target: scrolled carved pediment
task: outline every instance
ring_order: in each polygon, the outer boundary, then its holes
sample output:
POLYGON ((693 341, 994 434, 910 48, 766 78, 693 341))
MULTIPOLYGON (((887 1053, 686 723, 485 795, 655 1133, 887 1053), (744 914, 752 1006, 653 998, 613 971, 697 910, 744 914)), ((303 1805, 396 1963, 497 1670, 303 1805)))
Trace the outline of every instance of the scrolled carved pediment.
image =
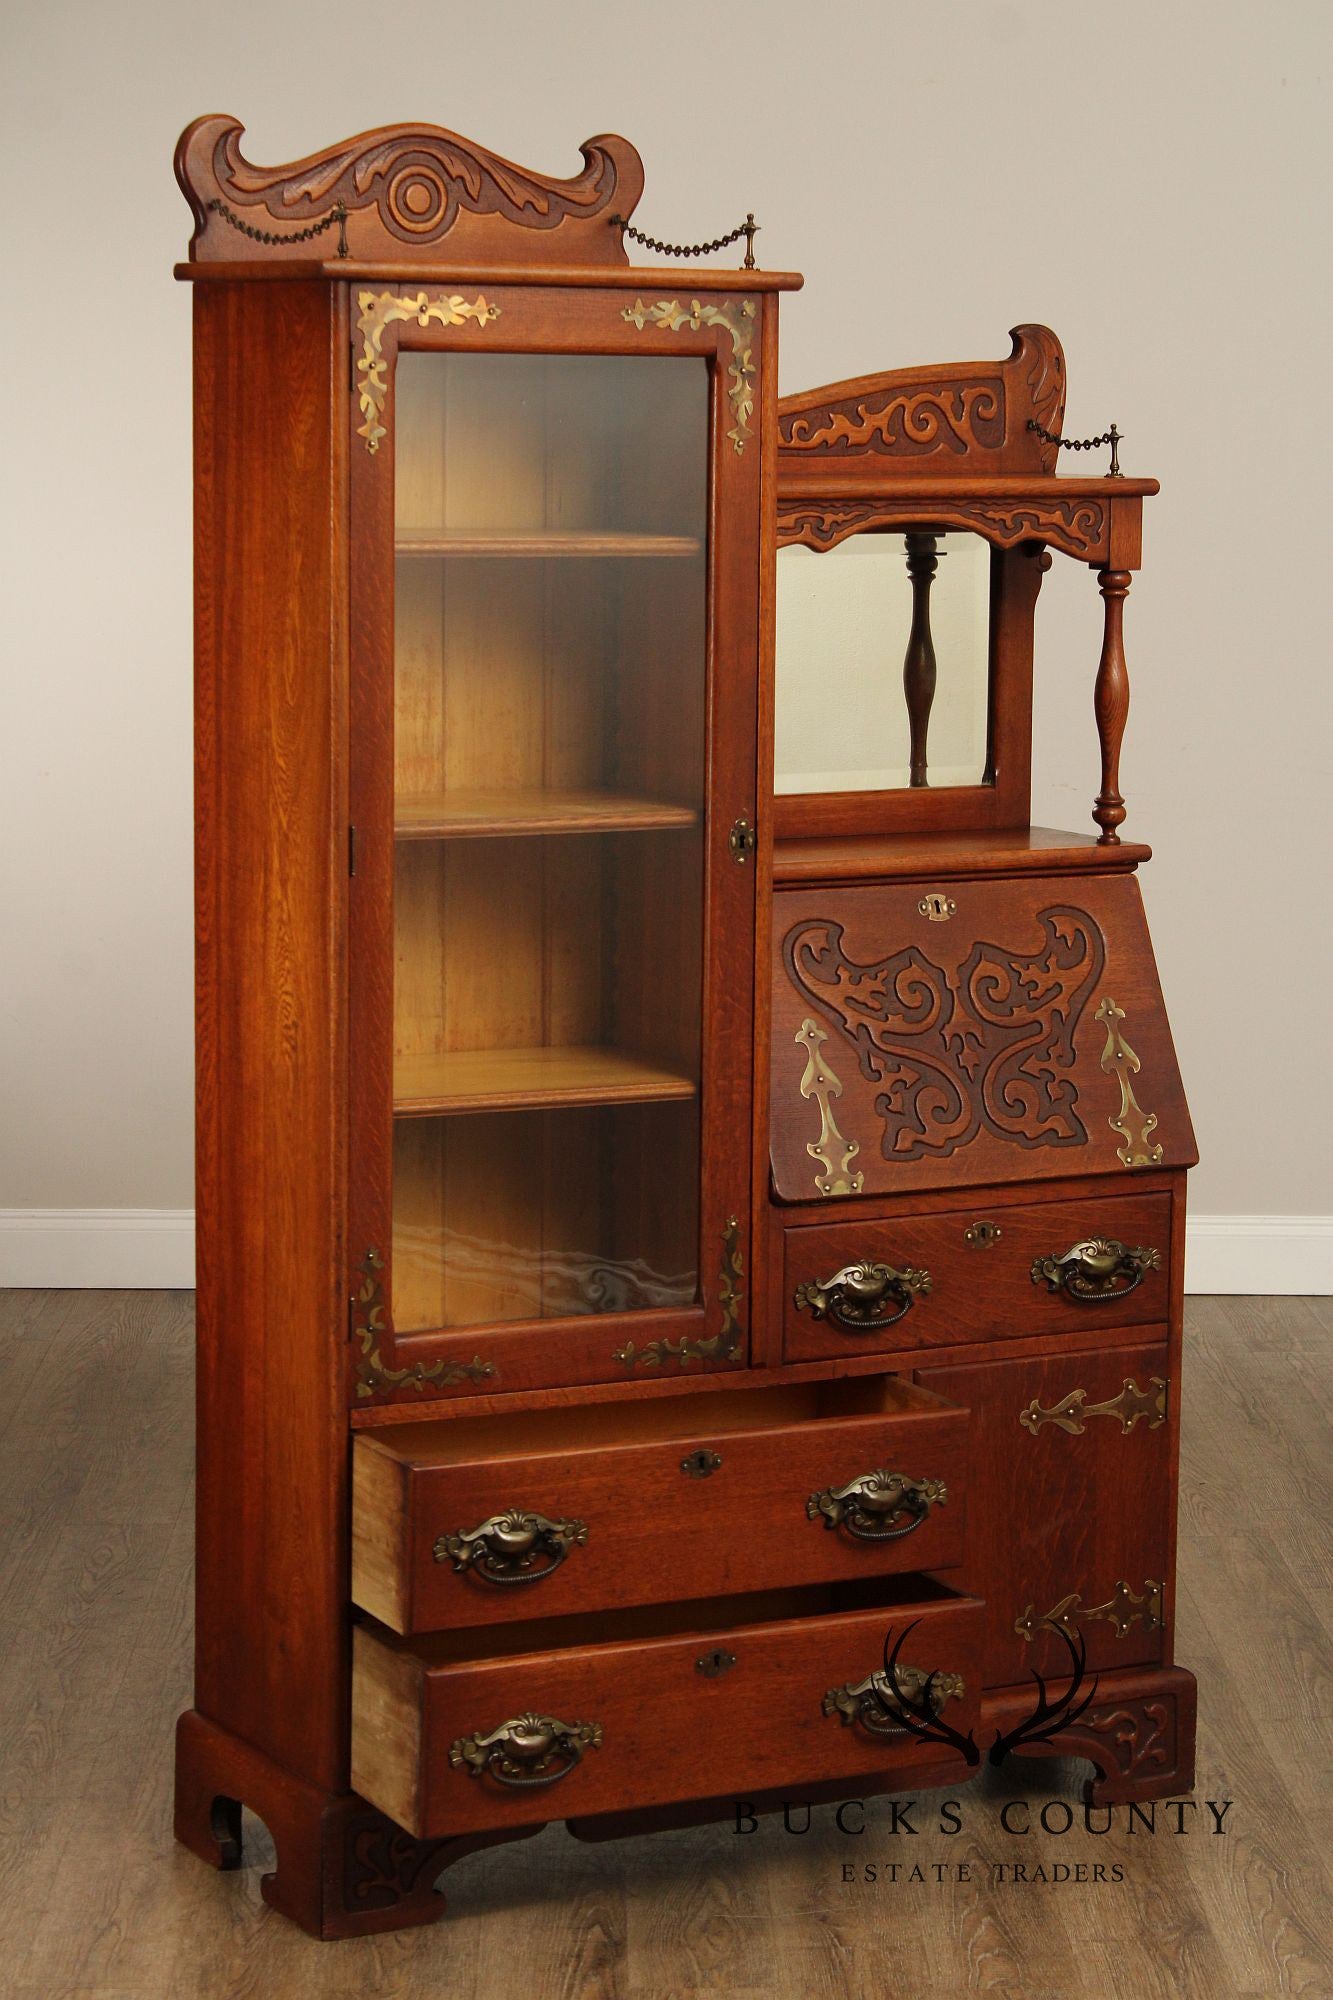
POLYGON ((615 135, 600 135, 582 145, 583 172, 569 179, 553 178, 519 166, 443 128, 426 125, 381 127, 287 166, 256 167, 240 152, 244 126, 229 115, 198 118, 183 133, 176 151, 176 176, 196 220, 190 255, 194 262, 269 261, 291 255, 377 261, 428 261, 447 237, 450 255, 461 260, 624 265, 628 261, 613 216, 629 219, 642 192, 643 166, 632 144, 615 135))

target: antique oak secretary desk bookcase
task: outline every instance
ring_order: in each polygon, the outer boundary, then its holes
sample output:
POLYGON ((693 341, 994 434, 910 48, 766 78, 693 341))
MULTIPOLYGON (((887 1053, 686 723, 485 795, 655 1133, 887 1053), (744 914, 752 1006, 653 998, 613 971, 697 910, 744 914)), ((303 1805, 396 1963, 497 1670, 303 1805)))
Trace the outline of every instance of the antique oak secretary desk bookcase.
POLYGON ((1171 1653, 1185 1174, 1195 1152, 1143 918, 1117 768, 1129 697, 1121 625, 1150 479, 1056 476, 1065 364, 1050 331, 1020 326, 1008 360, 889 372, 777 399, 777 302, 799 279, 758 269, 630 265, 641 163, 621 138, 592 139, 572 180, 530 173, 436 127, 387 127, 285 168, 250 165, 236 121, 212 116, 185 131, 176 170, 193 212, 196 550, 199 1296, 197 1680, 177 1743, 177 1834, 216 1866, 239 1862, 243 1804, 267 1821, 277 1851, 267 1899, 317 1936, 387 1929, 437 1916, 446 1863, 559 1818, 587 1840, 773 1803, 965 1783, 995 1742, 1089 1759, 1097 1799, 1165 1797, 1192 1784, 1193 1680, 1171 1653), (1102 593, 1094 702, 1070 769, 1102 772, 1088 835, 1029 825, 1032 645, 1039 584, 1056 556, 1088 565, 1102 593), (1034 1668, 1064 1700, 1034 1720, 1034 1668))

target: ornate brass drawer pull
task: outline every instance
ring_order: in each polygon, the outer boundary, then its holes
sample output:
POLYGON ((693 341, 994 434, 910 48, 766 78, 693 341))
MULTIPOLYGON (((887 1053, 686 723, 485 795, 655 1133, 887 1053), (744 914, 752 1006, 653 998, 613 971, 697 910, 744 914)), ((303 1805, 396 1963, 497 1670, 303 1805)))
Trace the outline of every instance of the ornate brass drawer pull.
POLYGON ((855 1263, 842 1268, 825 1281, 808 1281, 797 1287, 793 1300, 798 1310, 808 1310, 815 1320, 826 1318, 848 1332, 874 1331, 894 1324, 905 1316, 917 1297, 930 1293, 931 1279, 928 1271, 905 1268, 900 1270, 883 1263, 855 1263))
POLYGON ((1136 1289, 1148 1271, 1161 1268, 1161 1253, 1153 1247, 1130 1248, 1116 1239, 1088 1239, 1075 1244, 1060 1256, 1037 1257, 1030 1270, 1033 1285, 1046 1284, 1052 1293, 1062 1291, 1077 1300, 1090 1303, 1109 1301, 1124 1296, 1136 1289))
POLYGON ((601 1724, 582 1722, 567 1724, 553 1717, 526 1712, 486 1732, 458 1738, 450 1747, 449 1764, 476 1779, 488 1774, 499 1783, 514 1788, 535 1788, 553 1784, 573 1770, 581 1760, 586 1748, 600 1748, 603 1734, 601 1724))
POLYGON ((1124 1378, 1122 1390, 1115 1396, 1093 1404, 1087 1403, 1087 1391, 1081 1387, 1072 1390, 1051 1407, 1044 1407, 1037 1397, 1019 1413, 1019 1422, 1034 1437, 1047 1422, 1072 1435, 1083 1435, 1086 1419, 1094 1417, 1117 1417, 1123 1434, 1129 1434, 1141 1417, 1146 1419, 1145 1429, 1153 1430, 1165 1423, 1167 1415, 1167 1384, 1164 1377, 1151 1376, 1146 1389, 1139 1387, 1134 1377, 1124 1378))
POLYGON ((587 1544, 588 1526, 581 1520, 554 1521, 535 1513, 512 1509, 489 1518, 473 1530, 439 1536, 432 1548, 436 1564, 452 1560, 455 1571, 496 1586, 533 1584, 552 1574, 564 1562, 572 1547, 587 1544))
POLYGON ((917 1479, 887 1469, 878 1469, 854 1479, 838 1489, 827 1488, 812 1494, 807 1502, 807 1517, 813 1521, 822 1518, 826 1532, 843 1527, 855 1538, 875 1542, 901 1538, 922 1526, 932 1507, 947 1502, 947 1487, 939 1480, 917 1479))
POLYGON ((844 1727, 859 1725, 875 1736, 905 1734, 899 1701, 919 1703, 924 1696, 934 1714, 939 1715, 948 1699, 962 1699, 967 1691, 963 1677, 955 1673, 931 1672, 899 1664, 892 1681, 883 1667, 860 1681, 829 1690, 821 1704, 824 1716, 838 1715, 844 1727))
POLYGON ((1161 1627, 1161 1584, 1150 1579, 1144 1581, 1142 1594, 1137 1593, 1123 1580, 1118 1580, 1111 1600, 1094 1607, 1084 1607, 1080 1593, 1069 1593, 1044 1614, 1036 1617, 1034 1605, 1029 1604, 1015 1622, 1014 1631, 1030 1644, 1044 1627, 1062 1630, 1070 1640, 1077 1640, 1079 1622, 1097 1619, 1112 1623, 1117 1638, 1123 1638, 1134 1624, 1141 1622, 1148 1631, 1161 1627))

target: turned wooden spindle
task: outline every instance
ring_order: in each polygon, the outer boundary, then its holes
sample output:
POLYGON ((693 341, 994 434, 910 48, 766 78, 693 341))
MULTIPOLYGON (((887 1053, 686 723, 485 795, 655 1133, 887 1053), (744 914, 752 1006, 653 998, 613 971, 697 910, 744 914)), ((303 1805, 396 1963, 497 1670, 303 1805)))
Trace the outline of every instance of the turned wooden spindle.
POLYGON ((927 787, 927 737, 930 714, 936 687, 937 667, 930 622, 930 592, 938 564, 936 535, 909 531, 905 536, 907 569, 912 582, 913 612, 903 670, 903 683, 910 727, 910 787, 927 787))
POLYGON ((1118 828, 1127 816, 1119 785, 1119 756, 1131 698, 1123 641, 1123 604, 1131 582, 1131 572, 1106 568, 1098 571, 1099 587, 1104 603, 1104 631, 1095 689, 1094 705, 1101 752, 1101 787, 1092 813, 1101 830, 1098 844, 1119 844, 1118 828))

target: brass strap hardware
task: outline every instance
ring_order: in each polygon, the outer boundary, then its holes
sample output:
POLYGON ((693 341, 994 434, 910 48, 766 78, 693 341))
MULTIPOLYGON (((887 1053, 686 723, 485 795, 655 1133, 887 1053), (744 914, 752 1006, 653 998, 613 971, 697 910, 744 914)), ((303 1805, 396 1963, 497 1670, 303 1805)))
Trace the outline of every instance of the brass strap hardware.
POLYGON ((574 1769, 587 1749, 601 1748, 603 1733, 601 1724, 584 1722, 568 1724, 553 1717, 526 1712, 487 1732, 456 1738, 449 1750, 450 1765, 476 1780, 488 1774, 502 1785, 517 1788, 535 1788, 553 1784, 574 1769))
POLYGON ((874 1736, 905 1734, 900 1701, 918 1704, 924 1699, 938 1716, 949 1699, 963 1700, 967 1689, 963 1677, 955 1673, 931 1672, 907 1665, 897 1665, 892 1681, 883 1667, 863 1679, 829 1690, 821 1704, 824 1716, 838 1716, 843 1727, 859 1725, 874 1736))
POLYGON ((1052 1407, 1043 1407, 1036 1397, 1019 1415, 1019 1422, 1034 1437, 1047 1422, 1072 1435, 1083 1435, 1086 1419, 1101 1416, 1119 1418, 1123 1434, 1128 1434, 1142 1417, 1146 1420, 1145 1429, 1155 1430, 1167 1420, 1167 1384, 1164 1378, 1151 1376, 1147 1388, 1141 1389, 1133 1378, 1125 1378, 1122 1389, 1116 1396, 1094 1404, 1086 1403, 1087 1391, 1081 1388, 1071 1391, 1052 1407))
POLYGON ((918 904, 918 912, 932 921, 946 921, 956 913, 957 905, 953 899, 942 893, 934 892, 923 897, 918 904))
POLYGON ((739 1246, 739 1220, 732 1215, 723 1230, 723 1258, 718 1281, 718 1297, 722 1310, 722 1322, 717 1334, 704 1340, 657 1338, 639 1349, 631 1339, 611 1357, 628 1369, 636 1366, 657 1367, 672 1360, 682 1367, 691 1359, 728 1362, 737 1359, 742 1344, 739 1312, 742 1296, 743 1259, 739 1246))
POLYGON ((720 1647, 696 1659, 696 1671, 706 1679, 715 1679, 730 1671, 736 1664, 736 1656, 720 1647))
POLYGON ((731 827, 728 837, 728 847, 733 860, 742 865, 757 849, 757 832, 748 819, 740 816, 731 827))
POLYGON ((807 1310, 816 1321, 827 1317, 834 1325, 853 1333, 873 1331, 895 1324, 909 1311, 917 1297, 929 1294, 932 1279, 927 1271, 904 1268, 900 1270, 883 1263, 848 1264, 825 1281, 807 1281, 798 1286, 793 1298, 797 1310, 807 1310))
POLYGON ((1145 1579, 1142 1595, 1135 1593, 1125 1581, 1118 1580, 1111 1600, 1094 1607, 1083 1607, 1080 1593, 1069 1593, 1044 1614, 1036 1617, 1034 1605, 1030 1603, 1015 1622, 1014 1631, 1030 1644, 1044 1627, 1061 1630, 1071 1640, 1078 1641, 1078 1623, 1104 1619, 1113 1625, 1116 1638, 1122 1638, 1135 1623, 1142 1623, 1148 1631, 1161 1627, 1161 1584, 1145 1579))
POLYGON ((920 1528, 934 1506, 947 1503, 947 1487, 939 1480, 917 1479, 889 1470, 879 1469, 865 1474, 836 1489, 828 1488, 810 1495, 806 1509, 808 1520, 821 1520, 827 1532, 843 1527, 856 1539, 879 1542, 900 1538, 920 1528))
POLYGON ((469 1380, 477 1383, 496 1376, 496 1366, 475 1355, 471 1363, 449 1363, 442 1357, 428 1366, 420 1361, 408 1367, 393 1369, 384 1365, 379 1344, 389 1331, 385 1319, 383 1280, 384 1260, 377 1248, 371 1245, 357 1270, 361 1280, 351 1302, 351 1332, 362 1348, 356 1367, 356 1398, 363 1399, 385 1389, 447 1387, 469 1380))
POLYGON ((1062 1291, 1074 1299, 1086 1303, 1108 1302, 1125 1296, 1136 1289, 1148 1271, 1161 1268, 1161 1254, 1155 1247, 1130 1248, 1116 1239, 1088 1239, 1075 1244, 1062 1254, 1036 1258, 1030 1270, 1033 1285, 1045 1283, 1052 1293, 1062 1291))
POLYGON ((580 1520, 553 1521, 539 1514, 513 1509, 491 1517, 470 1531, 441 1535, 433 1544, 433 1560, 440 1565, 451 1559, 456 1573, 466 1573, 485 1583, 500 1586, 520 1586, 540 1582, 562 1564, 572 1547, 587 1545, 588 1527, 580 1520))
POLYGON ((851 1164, 860 1150, 859 1142, 843 1138, 832 1112, 830 1098, 842 1096, 843 1086, 823 1055, 822 1046, 829 1038, 813 1019, 806 1018, 793 1039, 807 1051, 806 1067, 799 1086, 801 1097, 817 1101, 821 1118, 821 1130, 817 1139, 806 1143, 806 1151, 824 1170, 813 1177, 818 1193, 827 1197, 842 1196, 861 1192, 865 1178, 861 1171, 850 1173, 851 1164))
POLYGON ((971 1248, 990 1249, 1000 1240, 1002 1233, 1001 1226, 989 1220, 981 1219, 970 1225, 964 1233, 964 1240, 971 1248))
POLYGON ((682 1459, 679 1467, 684 1475, 695 1479, 707 1478, 722 1465, 722 1457, 710 1448, 700 1447, 682 1459))
POLYGON ((1125 1020, 1125 1014, 1108 995, 1098 1005, 1094 1018, 1106 1026, 1107 1038, 1099 1064, 1101 1071, 1118 1079, 1121 1100, 1119 1112, 1107 1121, 1112 1130, 1120 1134, 1124 1142, 1116 1155, 1126 1167, 1155 1165, 1163 1160, 1164 1150, 1161 1144, 1150 1145, 1149 1140, 1158 1123, 1156 1114, 1145 1112, 1137 1102, 1131 1080, 1141 1069, 1140 1059, 1121 1034, 1119 1024, 1125 1020))

